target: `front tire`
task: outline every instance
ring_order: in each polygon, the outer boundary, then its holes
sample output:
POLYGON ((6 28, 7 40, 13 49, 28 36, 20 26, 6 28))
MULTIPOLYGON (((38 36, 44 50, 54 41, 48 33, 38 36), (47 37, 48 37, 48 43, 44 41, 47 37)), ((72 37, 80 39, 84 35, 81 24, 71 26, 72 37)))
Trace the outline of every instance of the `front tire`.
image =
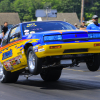
POLYGON ((45 81, 56 81, 60 78, 62 70, 63 69, 59 69, 55 68, 57 69, 51 68, 43 68, 40 74, 41 78, 45 81))
POLYGON ((88 59, 87 63, 86 61, 87 66, 90 71, 97 71, 99 69, 100 63, 100 55, 98 54, 94 54, 92 58, 88 59))
POLYGON ((33 46, 31 46, 28 48, 27 57, 27 61, 29 72, 34 75, 36 75, 40 74, 42 67, 42 59, 38 58, 34 52, 33 50, 33 46))
POLYGON ((12 73, 8 71, 5 70, 3 66, 1 67, 0 68, 0 79, 1 83, 14 83, 18 80, 19 74, 18 72, 14 72, 12 73))

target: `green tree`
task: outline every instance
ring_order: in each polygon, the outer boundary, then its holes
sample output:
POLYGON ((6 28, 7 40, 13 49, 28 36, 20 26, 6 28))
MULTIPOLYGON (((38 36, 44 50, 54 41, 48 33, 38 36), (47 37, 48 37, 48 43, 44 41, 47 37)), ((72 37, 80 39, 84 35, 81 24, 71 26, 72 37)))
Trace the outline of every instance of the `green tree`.
POLYGON ((2 0, 0 3, 0 12, 11 12, 12 11, 10 7, 10 3, 11 4, 9 0, 2 0))
MULTIPOLYGON (((57 9, 58 12, 69 13, 76 12, 77 14, 79 19, 80 19, 81 7, 81 0, 0 0, 0 12, 18 12, 20 17, 21 21, 25 21, 36 20, 35 13, 36 9, 43 9, 45 4, 48 2, 52 3, 51 4, 52 9, 57 9)), ((100 0, 85 0, 84 10, 85 14, 84 12, 85 21, 86 20, 92 19, 91 18, 94 14, 98 14, 96 15, 100 16, 100 12, 99 14, 100 8, 100 0)))

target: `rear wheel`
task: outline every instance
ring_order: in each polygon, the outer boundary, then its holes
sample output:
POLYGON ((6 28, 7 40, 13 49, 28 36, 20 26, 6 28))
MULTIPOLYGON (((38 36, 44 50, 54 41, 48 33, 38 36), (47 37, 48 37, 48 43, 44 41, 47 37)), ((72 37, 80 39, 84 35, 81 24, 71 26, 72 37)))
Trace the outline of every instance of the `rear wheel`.
POLYGON ((1 67, 0 68, 0 81, 3 83, 14 83, 18 80, 19 74, 18 72, 14 72, 12 73, 8 71, 5 70, 3 66, 1 67))
POLYGON ((45 81, 56 81, 60 78, 62 70, 63 69, 59 69, 55 68, 57 69, 51 68, 43 68, 40 74, 41 78, 45 81))
POLYGON ((38 58, 34 52, 33 50, 33 46, 30 46, 28 49, 27 56, 27 60, 29 72, 34 75, 38 75, 41 71, 42 67, 42 59, 38 58))
POLYGON ((99 54, 95 54, 92 58, 89 58, 87 62, 86 61, 87 66, 90 71, 97 71, 99 69, 100 63, 100 55, 99 54))

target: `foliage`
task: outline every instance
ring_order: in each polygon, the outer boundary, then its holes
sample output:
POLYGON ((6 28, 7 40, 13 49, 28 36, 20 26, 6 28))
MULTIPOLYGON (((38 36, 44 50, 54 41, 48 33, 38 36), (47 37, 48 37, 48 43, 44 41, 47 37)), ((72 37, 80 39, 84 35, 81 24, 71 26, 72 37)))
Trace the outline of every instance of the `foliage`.
POLYGON ((100 22, 100 17, 98 20, 99 24, 100 22))
MULTIPOLYGON (((81 0, 0 0, 0 12, 18 12, 20 17, 21 21, 25 21, 36 20, 35 14, 35 10, 38 9, 43 9, 45 4, 48 2, 52 4, 51 5, 52 9, 57 9, 58 12, 68 13, 75 12, 77 13, 79 19, 80 19, 81 7, 81 0)), ((85 20, 90 20, 93 15, 96 14, 99 16, 100 16, 100 12, 99 14, 100 8, 100 0, 85 0, 84 12, 85 12, 84 14, 85 20)))

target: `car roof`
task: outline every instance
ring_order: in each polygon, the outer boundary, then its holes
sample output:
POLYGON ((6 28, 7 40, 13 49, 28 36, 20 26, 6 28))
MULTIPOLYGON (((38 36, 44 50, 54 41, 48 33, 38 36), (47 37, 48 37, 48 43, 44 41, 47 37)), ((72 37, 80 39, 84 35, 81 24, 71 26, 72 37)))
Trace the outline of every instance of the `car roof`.
POLYGON ((47 20, 45 21, 31 21, 19 23, 20 24, 31 23, 35 23, 35 22, 39 23, 46 22, 64 22, 72 26, 75 26, 71 24, 71 23, 63 21, 58 21, 54 20, 56 21, 52 20, 47 20))
MULTIPOLYGON (((49 20, 47 21, 34 21, 22 22, 23 23, 21 24, 26 23, 38 22, 40 23, 41 22, 41 23, 44 22, 65 22, 63 21, 53 21, 49 20)), ((68 22, 67 21, 67 23, 68 23, 68 22)))
MULTIPOLYGON (((47 21, 33 21, 23 22, 15 25, 12 27, 15 27, 22 24, 27 23, 32 23, 35 22, 33 23, 37 22, 39 23, 46 22, 65 22, 63 21, 53 21, 49 20, 47 21)), ((67 22, 65 23, 67 23, 71 25, 73 25, 67 22)))

